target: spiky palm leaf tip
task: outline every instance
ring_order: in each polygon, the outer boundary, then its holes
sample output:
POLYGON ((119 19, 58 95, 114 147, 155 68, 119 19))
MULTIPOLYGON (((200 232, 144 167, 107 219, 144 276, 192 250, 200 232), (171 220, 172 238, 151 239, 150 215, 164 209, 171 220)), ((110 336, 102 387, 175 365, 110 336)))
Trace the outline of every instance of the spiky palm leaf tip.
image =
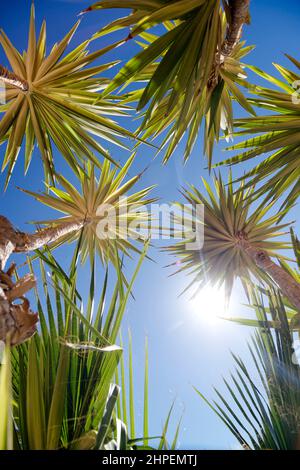
POLYGON ((133 136, 118 125, 107 115, 123 115, 127 108, 119 104, 113 99, 103 97, 99 93, 108 85, 108 80, 98 76, 117 62, 87 67, 115 45, 90 53, 87 48, 91 40, 87 40, 65 54, 67 48, 80 22, 77 22, 61 41, 55 45, 47 57, 46 52, 46 22, 43 22, 38 39, 36 38, 34 9, 32 5, 30 21, 28 45, 27 51, 21 55, 1 29, 0 42, 13 71, 6 86, 6 104, 0 105, 0 112, 5 113, 0 124, 0 143, 7 142, 2 169, 8 168, 6 184, 8 184, 23 141, 25 138, 25 173, 31 163, 33 148, 37 142, 41 154, 47 179, 54 177, 54 159, 52 151, 52 141, 74 171, 87 159, 100 166, 96 152, 111 160, 110 153, 92 136, 94 135, 105 141, 109 141, 123 146, 118 137, 133 136))
POLYGON ((117 261, 117 251, 129 256, 131 252, 141 252, 136 245, 136 241, 144 242, 150 226, 150 216, 144 205, 153 203, 155 198, 147 198, 154 186, 148 187, 132 194, 128 194, 140 178, 141 173, 124 181, 134 159, 134 153, 119 172, 108 160, 104 160, 99 179, 96 175, 94 167, 90 164, 86 172, 81 172, 79 179, 80 189, 78 189, 62 176, 57 177, 62 189, 47 185, 47 193, 36 193, 26 190, 22 190, 40 202, 64 214, 64 217, 58 219, 38 221, 34 223, 48 227, 56 227, 63 226, 67 223, 73 224, 82 221, 86 221, 83 227, 71 233, 64 235, 57 241, 49 245, 51 249, 55 248, 65 243, 80 240, 81 257, 83 262, 89 257, 92 261, 97 253, 104 264, 110 261, 115 265, 117 261))
POLYGON ((106 90, 111 92, 120 86, 127 86, 133 82, 146 81, 147 85, 144 89, 129 93, 128 101, 138 101, 138 111, 147 106, 139 131, 143 138, 163 136, 164 162, 167 162, 184 136, 186 137, 184 160, 188 159, 198 136, 202 121, 205 121, 205 152, 211 165, 214 141, 218 141, 222 128, 226 136, 231 135, 233 118, 231 98, 237 100, 248 112, 255 114, 238 86, 245 84, 244 66, 240 61, 253 47, 247 47, 240 41, 242 24, 248 21, 248 9, 244 8, 239 14, 240 27, 238 35, 232 28, 234 12, 225 1, 225 11, 221 8, 219 0, 168 1, 160 0, 140 2, 110 0, 98 2, 88 9, 117 8, 134 8, 133 12, 124 18, 116 20, 99 32, 98 36, 132 26, 128 39, 139 36, 139 43, 143 49, 122 68, 106 90), (166 31, 158 35, 146 31, 156 25, 163 25, 166 31))
POLYGON ((241 242, 246 240, 248 245, 258 250, 262 250, 272 257, 280 259, 285 258, 277 251, 291 247, 288 242, 272 240, 276 237, 286 234, 282 230, 290 224, 286 223, 277 225, 284 213, 276 213, 266 218, 265 215, 272 209, 272 204, 262 204, 256 207, 251 205, 251 193, 254 189, 244 189, 242 183, 239 191, 234 191, 234 186, 230 175, 228 183, 224 183, 220 175, 214 179, 214 192, 208 182, 203 178, 203 192, 192 185, 187 189, 182 190, 186 201, 191 205, 190 214, 194 213, 198 205, 203 205, 204 211, 203 221, 193 217, 187 225, 190 239, 184 239, 165 249, 178 258, 174 265, 180 266, 176 272, 188 272, 192 279, 184 291, 196 287, 195 294, 208 283, 218 286, 224 285, 226 299, 228 303, 235 279, 239 277, 247 293, 247 286, 252 278, 267 284, 272 282, 268 274, 257 266, 241 242), (186 244, 194 239, 196 231, 201 231, 198 240, 203 243, 199 250, 191 249, 186 244), (193 234, 192 238, 190 228, 192 228, 193 234))
MULTIPOLYGON (((287 194, 282 207, 291 207, 300 196, 300 168, 299 164, 300 146, 300 103, 298 90, 300 81, 300 74, 292 71, 282 66, 274 64, 283 79, 279 79, 262 71, 256 67, 248 67, 272 85, 277 86, 280 90, 261 86, 254 86, 249 89, 256 96, 248 100, 250 104, 266 110, 268 114, 249 118, 235 119, 234 126, 242 129, 234 134, 238 136, 249 135, 258 135, 252 138, 241 142, 229 148, 229 150, 238 150, 245 149, 245 151, 223 162, 227 164, 236 164, 265 154, 269 154, 250 171, 244 176, 249 179, 249 186, 264 180, 264 184, 259 187, 256 192, 257 196, 268 193, 270 198, 278 198, 285 193, 287 194)), ((287 56, 299 70, 300 62, 288 55, 287 56)))

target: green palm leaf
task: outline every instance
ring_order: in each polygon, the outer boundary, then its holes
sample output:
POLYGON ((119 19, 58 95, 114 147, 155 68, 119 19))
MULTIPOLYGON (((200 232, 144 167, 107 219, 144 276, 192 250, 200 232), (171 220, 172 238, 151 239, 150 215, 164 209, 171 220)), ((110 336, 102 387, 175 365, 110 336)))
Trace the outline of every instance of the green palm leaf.
MULTIPOLYGON (((299 197, 300 187, 299 154, 300 150, 299 99, 297 88, 300 82, 300 74, 291 71, 281 66, 275 64, 276 68, 282 76, 282 80, 277 79, 255 67, 248 67, 271 84, 276 86, 280 90, 259 86, 249 87, 254 97, 248 100, 250 104, 266 110, 269 114, 248 118, 235 119, 235 126, 241 129, 235 136, 256 135, 229 148, 229 150, 236 150, 245 149, 247 150, 223 162, 227 164, 236 164, 270 152, 266 157, 245 175, 249 180, 249 186, 264 181, 263 185, 256 190, 257 197, 267 192, 270 198, 276 199, 288 192, 282 207, 291 207, 299 197)), ((293 57, 287 56, 299 70, 300 64, 293 57)))
MULTIPOLYGON (((80 292, 77 267, 79 254, 77 249, 69 273, 65 273, 50 252, 43 255, 40 264, 40 271, 45 292, 36 292, 36 297, 41 326, 40 333, 30 342, 14 349, 12 358, 15 432, 21 449, 44 449, 75 448, 75 444, 82 447, 92 445, 95 439, 93 432, 103 419, 110 386, 122 351, 112 340, 111 331, 118 330, 140 263, 139 263, 129 284, 128 288, 118 280, 113 286, 112 293, 108 293, 107 272, 98 293, 91 287, 88 293, 88 304, 93 306, 91 310, 85 306, 80 292), (110 329, 106 331, 100 326, 109 323, 110 329), (50 275, 46 276, 46 269, 50 271, 50 275)), ((92 269, 90 277, 92 286, 95 273, 92 269)), ((120 271, 121 263, 115 268, 120 271)))
POLYGON ((129 255, 131 251, 139 252, 139 250, 130 239, 141 241, 145 240, 140 234, 139 230, 149 228, 149 215, 143 206, 156 200, 147 198, 153 186, 141 190, 132 194, 128 194, 140 178, 141 174, 132 177, 125 182, 124 181, 133 162, 134 158, 134 153, 128 160, 120 171, 113 168, 108 160, 103 163, 99 178, 97 178, 95 169, 92 165, 88 166, 87 171, 81 173, 79 179, 79 190, 62 176, 57 176, 57 180, 60 184, 62 189, 47 185, 48 192, 39 194, 26 190, 22 190, 31 195, 40 202, 64 214, 62 218, 54 220, 43 220, 35 223, 58 228, 64 224, 86 220, 90 221, 82 229, 63 236, 56 242, 50 244, 50 248, 55 248, 65 243, 80 239, 80 249, 83 262, 89 256, 93 260, 97 253, 104 264, 110 261, 116 266, 118 262, 115 247, 123 253, 129 255))
POLYGON ((102 50, 90 53, 87 48, 91 40, 87 40, 66 54, 66 49, 78 27, 79 21, 74 26, 60 42, 54 46, 50 54, 46 57, 46 25, 44 21, 38 39, 35 32, 34 6, 31 11, 28 47, 23 56, 15 49, 4 32, 0 32, 0 42, 14 73, 25 83, 25 90, 9 84, 6 90, 6 104, 0 107, 0 112, 5 113, 0 124, 0 141, 7 141, 6 150, 1 170, 7 169, 6 186, 9 181, 23 141, 26 140, 25 157, 25 173, 31 162, 33 149, 37 143, 41 153, 47 179, 54 179, 54 160, 52 150, 52 142, 75 172, 88 159, 98 166, 100 165, 95 153, 99 153, 111 161, 112 159, 108 152, 92 135, 99 137, 104 141, 110 141, 123 146, 118 137, 131 136, 130 132, 123 129, 107 116, 112 115, 123 115, 126 111, 126 107, 117 104, 116 100, 103 97, 99 92, 103 91, 109 82, 107 79, 98 77, 100 73, 104 72, 116 63, 88 67, 97 59, 116 45, 109 46, 102 50))
MULTIPOLYGON (((232 41, 231 48, 227 47, 231 28, 230 24, 231 18, 225 1, 225 12, 221 8, 219 0, 182 0, 143 2, 121 1, 100 1, 86 10, 110 8, 132 8, 133 12, 129 15, 113 22, 98 33, 98 37, 111 32, 132 26, 128 39, 139 36, 143 49, 125 64, 107 88, 106 92, 112 91, 121 86, 125 87, 133 82, 146 81, 145 89, 128 93, 127 101, 138 101, 137 110, 147 107, 143 115, 144 119, 139 129, 139 136, 156 138, 163 133, 164 162, 168 161, 182 138, 186 136, 184 160, 189 158, 202 124, 205 120, 205 151, 208 156, 210 166, 214 142, 218 140, 222 128, 227 136, 232 133, 232 113, 231 98, 236 99, 248 112, 254 112, 237 85, 245 84, 244 66, 239 60, 252 49, 244 46, 239 37, 232 41), (148 29, 161 24, 167 31, 159 35, 148 33, 148 29)), ((241 25, 248 20, 246 16, 240 15, 241 25)))
MULTIPOLYGON (((224 284, 227 299, 229 298, 235 279, 240 278, 245 287, 252 277, 269 284, 271 280, 268 274, 257 265, 241 241, 246 241, 247 245, 257 250, 262 250, 272 257, 283 259, 278 250, 289 248, 289 243, 281 241, 273 241, 273 239, 284 234, 282 230, 290 224, 277 224, 284 213, 279 213, 266 218, 265 216, 273 205, 263 203, 251 210, 251 190, 245 189, 242 182, 239 191, 235 192, 231 176, 226 186, 220 175, 214 179, 215 195, 208 183, 203 178, 203 184, 208 194, 208 198, 204 193, 193 186, 182 191, 186 200, 191 207, 187 215, 189 229, 184 239, 172 246, 167 247, 167 250, 179 259, 174 264, 179 266, 177 272, 188 272, 192 279, 187 288, 197 286, 197 291, 207 284, 218 285, 224 284), (194 240, 197 232, 203 232, 202 246, 198 249, 190 248, 185 244, 194 240), (197 210, 197 205, 202 205, 204 209, 204 220, 192 217, 193 211, 197 210)), ((182 224, 182 220, 178 218, 177 222, 182 224)))
POLYGON ((13 446, 13 434, 12 411, 12 401, 11 378, 12 371, 11 370, 11 354, 8 346, 4 346, 4 343, 2 342, 1 346, 0 361, 1 359, 0 374, 0 393, 1 399, 0 422, 0 450, 12 450, 13 446))

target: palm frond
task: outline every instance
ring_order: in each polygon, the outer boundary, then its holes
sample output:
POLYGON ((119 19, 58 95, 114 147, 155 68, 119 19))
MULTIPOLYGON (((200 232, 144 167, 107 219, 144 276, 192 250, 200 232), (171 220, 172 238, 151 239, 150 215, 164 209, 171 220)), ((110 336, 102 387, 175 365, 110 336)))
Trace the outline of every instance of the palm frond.
MULTIPOLYGON (((300 152, 299 100, 297 86, 300 82, 300 74, 279 65, 275 64, 276 68, 282 76, 281 80, 260 70, 256 67, 248 67, 261 77, 268 81, 270 85, 278 87, 277 89, 260 86, 250 86, 250 92, 255 96, 248 100, 251 105, 266 110, 268 114, 247 118, 235 119, 234 126, 242 129, 234 134, 238 136, 255 135, 227 149, 234 150, 246 149, 243 152, 223 162, 231 165, 237 164, 267 153, 266 157, 244 176, 249 179, 248 186, 264 182, 256 191, 257 197, 268 192, 268 198, 277 199, 284 194, 286 194, 282 207, 291 208, 299 197, 300 189, 299 150, 300 152)), ((293 57, 287 56, 299 70, 300 64, 293 57)))
POLYGON ((40 202, 64 214, 63 218, 47 221, 38 221, 37 224, 59 227, 67 222, 75 222, 79 220, 86 220, 90 221, 80 230, 63 236, 56 242, 50 244, 51 248, 55 248, 65 243, 80 239, 81 243, 80 247, 82 260, 85 261, 88 255, 93 259, 97 253, 104 264, 110 261, 117 265, 115 246, 124 254, 129 255, 132 250, 136 252, 140 251, 131 240, 145 241, 141 234, 142 228, 147 229, 149 222, 149 215, 143 206, 155 200, 147 197, 153 187, 146 188, 132 194, 128 194, 140 178, 140 174, 132 177, 124 182, 135 156, 133 154, 124 165, 121 171, 117 171, 107 160, 103 163, 99 178, 97 178, 95 169, 92 165, 88 166, 85 172, 81 172, 79 179, 80 190, 74 186, 62 176, 57 176, 57 180, 60 184, 62 189, 52 186, 48 186, 49 193, 36 193, 24 190, 40 202))
MULTIPOLYGON (((265 217, 272 207, 271 203, 267 204, 263 203, 256 207, 251 207, 251 189, 245 189, 243 183, 236 192, 230 175, 229 182, 225 184, 220 175, 214 179, 215 195, 208 182, 203 179, 203 191, 199 190, 193 186, 183 190, 183 194, 190 207, 189 211, 183 205, 182 208, 186 214, 185 224, 188 228, 184 238, 179 242, 166 248, 171 254, 175 255, 178 259, 174 264, 179 266, 177 272, 188 272, 192 279, 187 288, 197 287, 197 291, 208 283, 215 285, 225 285, 226 298, 229 298, 235 279, 239 277, 246 288, 252 277, 267 284, 272 283, 271 278, 255 262, 241 243, 241 239, 246 240, 249 245, 258 250, 262 250, 270 256, 280 260, 284 258, 278 250, 289 248, 289 243, 282 241, 273 241, 274 238, 282 236, 288 223, 277 225, 284 213, 278 213, 269 217, 265 217), (200 244, 198 248, 194 246, 190 248, 188 243, 196 241, 200 244), (202 212, 197 211, 197 207, 203 207, 204 212, 202 220, 202 212), (204 188, 209 196, 205 196, 204 188)), ((182 219, 177 222, 182 224, 182 219)))
POLYGON ((127 287, 123 283, 120 276, 121 262, 117 267, 119 272, 115 286, 108 293, 108 271, 104 276, 102 288, 95 290, 95 269, 91 269, 90 286, 87 298, 81 296, 79 280, 76 267, 79 259, 79 249, 72 262, 69 273, 65 273, 49 251, 40 261, 40 274, 43 282, 44 292, 36 291, 36 298, 40 322, 40 332, 31 341, 13 349, 12 356, 14 415, 14 422, 19 444, 22 449, 50 449, 83 447, 91 444, 95 445, 95 436, 99 427, 105 420, 111 385, 123 349, 116 344, 119 328, 135 278, 146 252, 144 251, 127 287))
POLYGON ((1 342, 0 361, 0 394, 1 398, 0 421, 0 450, 12 450, 13 446, 13 432, 12 409, 13 404, 12 401, 11 378, 11 358, 9 346, 4 346, 4 342, 1 342))
MULTIPOLYGON (((191 153, 203 121, 205 121, 205 151, 211 164, 214 141, 218 140, 222 128, 227 136, 232 133, 232 111, 231 98, 236 99, 248 112, 255 113, 237 85, 244 85, 245 73, 241 59, 253 48, 244 46, 239 37, 234 41, 231 48, 226 48, 230 26, 230 21, 227 2, 225 2, 227 13, 221 9, 220 0, 175 0, 169 1, 159 0, 154 2, 110 1, 100 1, 86 10, 113 8, 132 8, 133 12, 129 15, 113 22, 98 33, 97 37, 131 26, 131 30, 127 40, 137 36, 143 50, 125 64, 107 88, 106 92, 113 91, 120 86, 125 87, 133 82, 146 81, 146 87, 128 94, 127 101, 138 101, 137 110, 147 107, 143 115, 143 120, 138 132, 145 139, 150 137, 155 138, 163 133, 164 163, 168 160, 174 152, 182 138, 186 136, 184 160, 188 159, 191 153), (163 26, 165 31, 157 35, 148 29, 158 25, 163 26)), ((246 21, 246 16, 240 15, 241 24, 246 21)))
POLYGON ((47 57, 46 52, 46 22, 43 23, 38 39, 35 32, 34 5, 31 9, 28 50, 22 55, 16 50, 4 32, 0 32, 0 42, 14 73, 27 83, 26 91, 8 84, 6 91, 6 104, 0 106, 0 112, 4 113, 0 126, 0 142, 7 142, 2 170, 7 169, 6 186, 9 181, 18 157, 22 143, 25 139, 25 173, 31 163, 33 150, 37 143, 42 156, 46 179, 53 180, 55 167, 52 142, 73 170, 77 172, 87 159, 99 167, 98 153, 113 161, 109 153, 93 136, 94 135, 106 142, 109 141, 124 146, 119 137, 133 136, 111 119, 109 115, 123 115, 126 111, 126 106, 121 105, 113 98, 104 98, 101 94, 110 81, 98 75, 106 71, 116 63, 110 63, 89 67, 95 60, 114 47, 110 46, 89 54, 88 48, 91 39, 86 40, 74 49, 66 52, 67 47, 79 25, 78 21, 62 40, 55 45, 47 57))

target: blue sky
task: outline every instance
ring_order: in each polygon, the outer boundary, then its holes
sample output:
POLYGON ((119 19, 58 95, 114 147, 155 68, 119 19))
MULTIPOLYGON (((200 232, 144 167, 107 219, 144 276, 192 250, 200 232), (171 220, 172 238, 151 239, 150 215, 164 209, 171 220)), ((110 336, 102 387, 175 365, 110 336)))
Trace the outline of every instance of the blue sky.
MULTIPOLYGON (((148 335, 150 354, 150 427, 152 435, 161 432, 163 421, 172 402, 176 398, 172 423, 173 429, 183 412, 183 419, 180 437, 180 447, 186 449, 236 448, 237 442, 195 393, 192 386, 196 386, 209 398, 213 396, 212 385, 222 388, 222 376, 226 376, 233 365, 229 350, 248 358, 246 342, 251 333, 250 329, 223 321, 212 324, 206 321, 208 306, 205 311, 190 303, 188 296, 177 298, 187 282, 183 276, 167 277, 172 271, 163 267, 170 262, 169 257, 159 251, 160 244, 156 242, 156 247, 150 250, 155 262, 144 262, 135 287, 135 301, 130 301, 123 324, 123 337, 130 326, 133 337, 136 395, 138 410, 142 410, 143 364, 144 338, 148 335)), ((277 1, 251 0, 251 25, 245 28, 244 38, 249 45, 254 44, 256 48, 246 60, 268 72, 273 72, 272 62, 288 64, 282 53, 287 52, 298 59, 300 7, 299 0, 277 1)), ((159 157, 153 162, 153 151, 145 146, 139 150, 134 168, 138 172, 151 163, 139 186, 143 187, 156 183, 158 186, 154 193, 165 202, 181 199, 177 189, 186 182, 199 185, 201 176, 208 177, 202 152, 201 137, 187 165, 182 164, 182 145, 178 148, 167 167, 162 167, 159 157)), ((34 158, 27 176, 23 175, 22 150, 8 191, 3 195, 4 175, 0 177, 0 199, 1 213, 8 216, 21 230, 28 230, 27 221, 50 218, 55 214, 49 209, 45 209, 15 188, 19 186, 36 191, 43 190, 43 175, 39 152, 35 150, 34 158)), ((79 11, 89 5, 90 1, 68 0, 35 0, 37 25, 46 17, 48 48, 61 38, 73 24, 79 11)), ((27 37, 30 0, 10 0, 1 6, 1 26, 19 50, 27 47, 27 37)), ((74 46, 117 16, 121 12, 102 12, 98 11, 85 16, 74 38, 74 46)), ((127 60, 139 47, 130 42, 106 56, 105 62, 116 59, 127 60)), ((245 314, 245 308, 239 305, 244 299, 238 284, 234 290, 231 313, 237 315, 245 314)), ((122 162, 129 156, 126 152, 111 147, 113 157, 122 162)), ((57 169, 64 174, 71 177, 70 171, 56 153, 57 169)), ((224 159, 223 144, 216 148, 214 158, 216 162, 224 159)), ((109 42, 110 37, 95 42, 90 49, 101 48, 109 42)), ((69 247, 57 251, 58 258, 63 261, 70 253, 69 247)), ((233 170, 237 176, 246 170, 244 166, 233 170)), ((0 63, 6 65, 3 54, 0 50, 0 63)), ((290 218, 297 218, 297 207, 290 218)), ((98 276, 100 284, 102 275, 100 265, 98 276)), ((241 116, 241 110, 236 107, 236 116, 241 116)), ((84 290, 84 268, 82 274, 82 289, 84 290)), ((133 128, 128 118, 126 125, 133 128)), ((5 150, 1 147, 1 159, 5 150)), ((249 79, 255 79, 250 72, 249 79)))

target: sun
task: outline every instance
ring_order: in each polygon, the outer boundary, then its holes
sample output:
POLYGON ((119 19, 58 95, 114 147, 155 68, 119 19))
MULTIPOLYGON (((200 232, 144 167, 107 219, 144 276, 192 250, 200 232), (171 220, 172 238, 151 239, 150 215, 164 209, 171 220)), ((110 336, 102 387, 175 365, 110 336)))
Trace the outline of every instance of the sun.
POLYGON ((226 317, 227 309, 225 303, 225 297, 224 288, 207 285, 192 299, 189 301, 190 303, 192 314, 196 316, 197 319, 211 325, 214 325, 226 317))

